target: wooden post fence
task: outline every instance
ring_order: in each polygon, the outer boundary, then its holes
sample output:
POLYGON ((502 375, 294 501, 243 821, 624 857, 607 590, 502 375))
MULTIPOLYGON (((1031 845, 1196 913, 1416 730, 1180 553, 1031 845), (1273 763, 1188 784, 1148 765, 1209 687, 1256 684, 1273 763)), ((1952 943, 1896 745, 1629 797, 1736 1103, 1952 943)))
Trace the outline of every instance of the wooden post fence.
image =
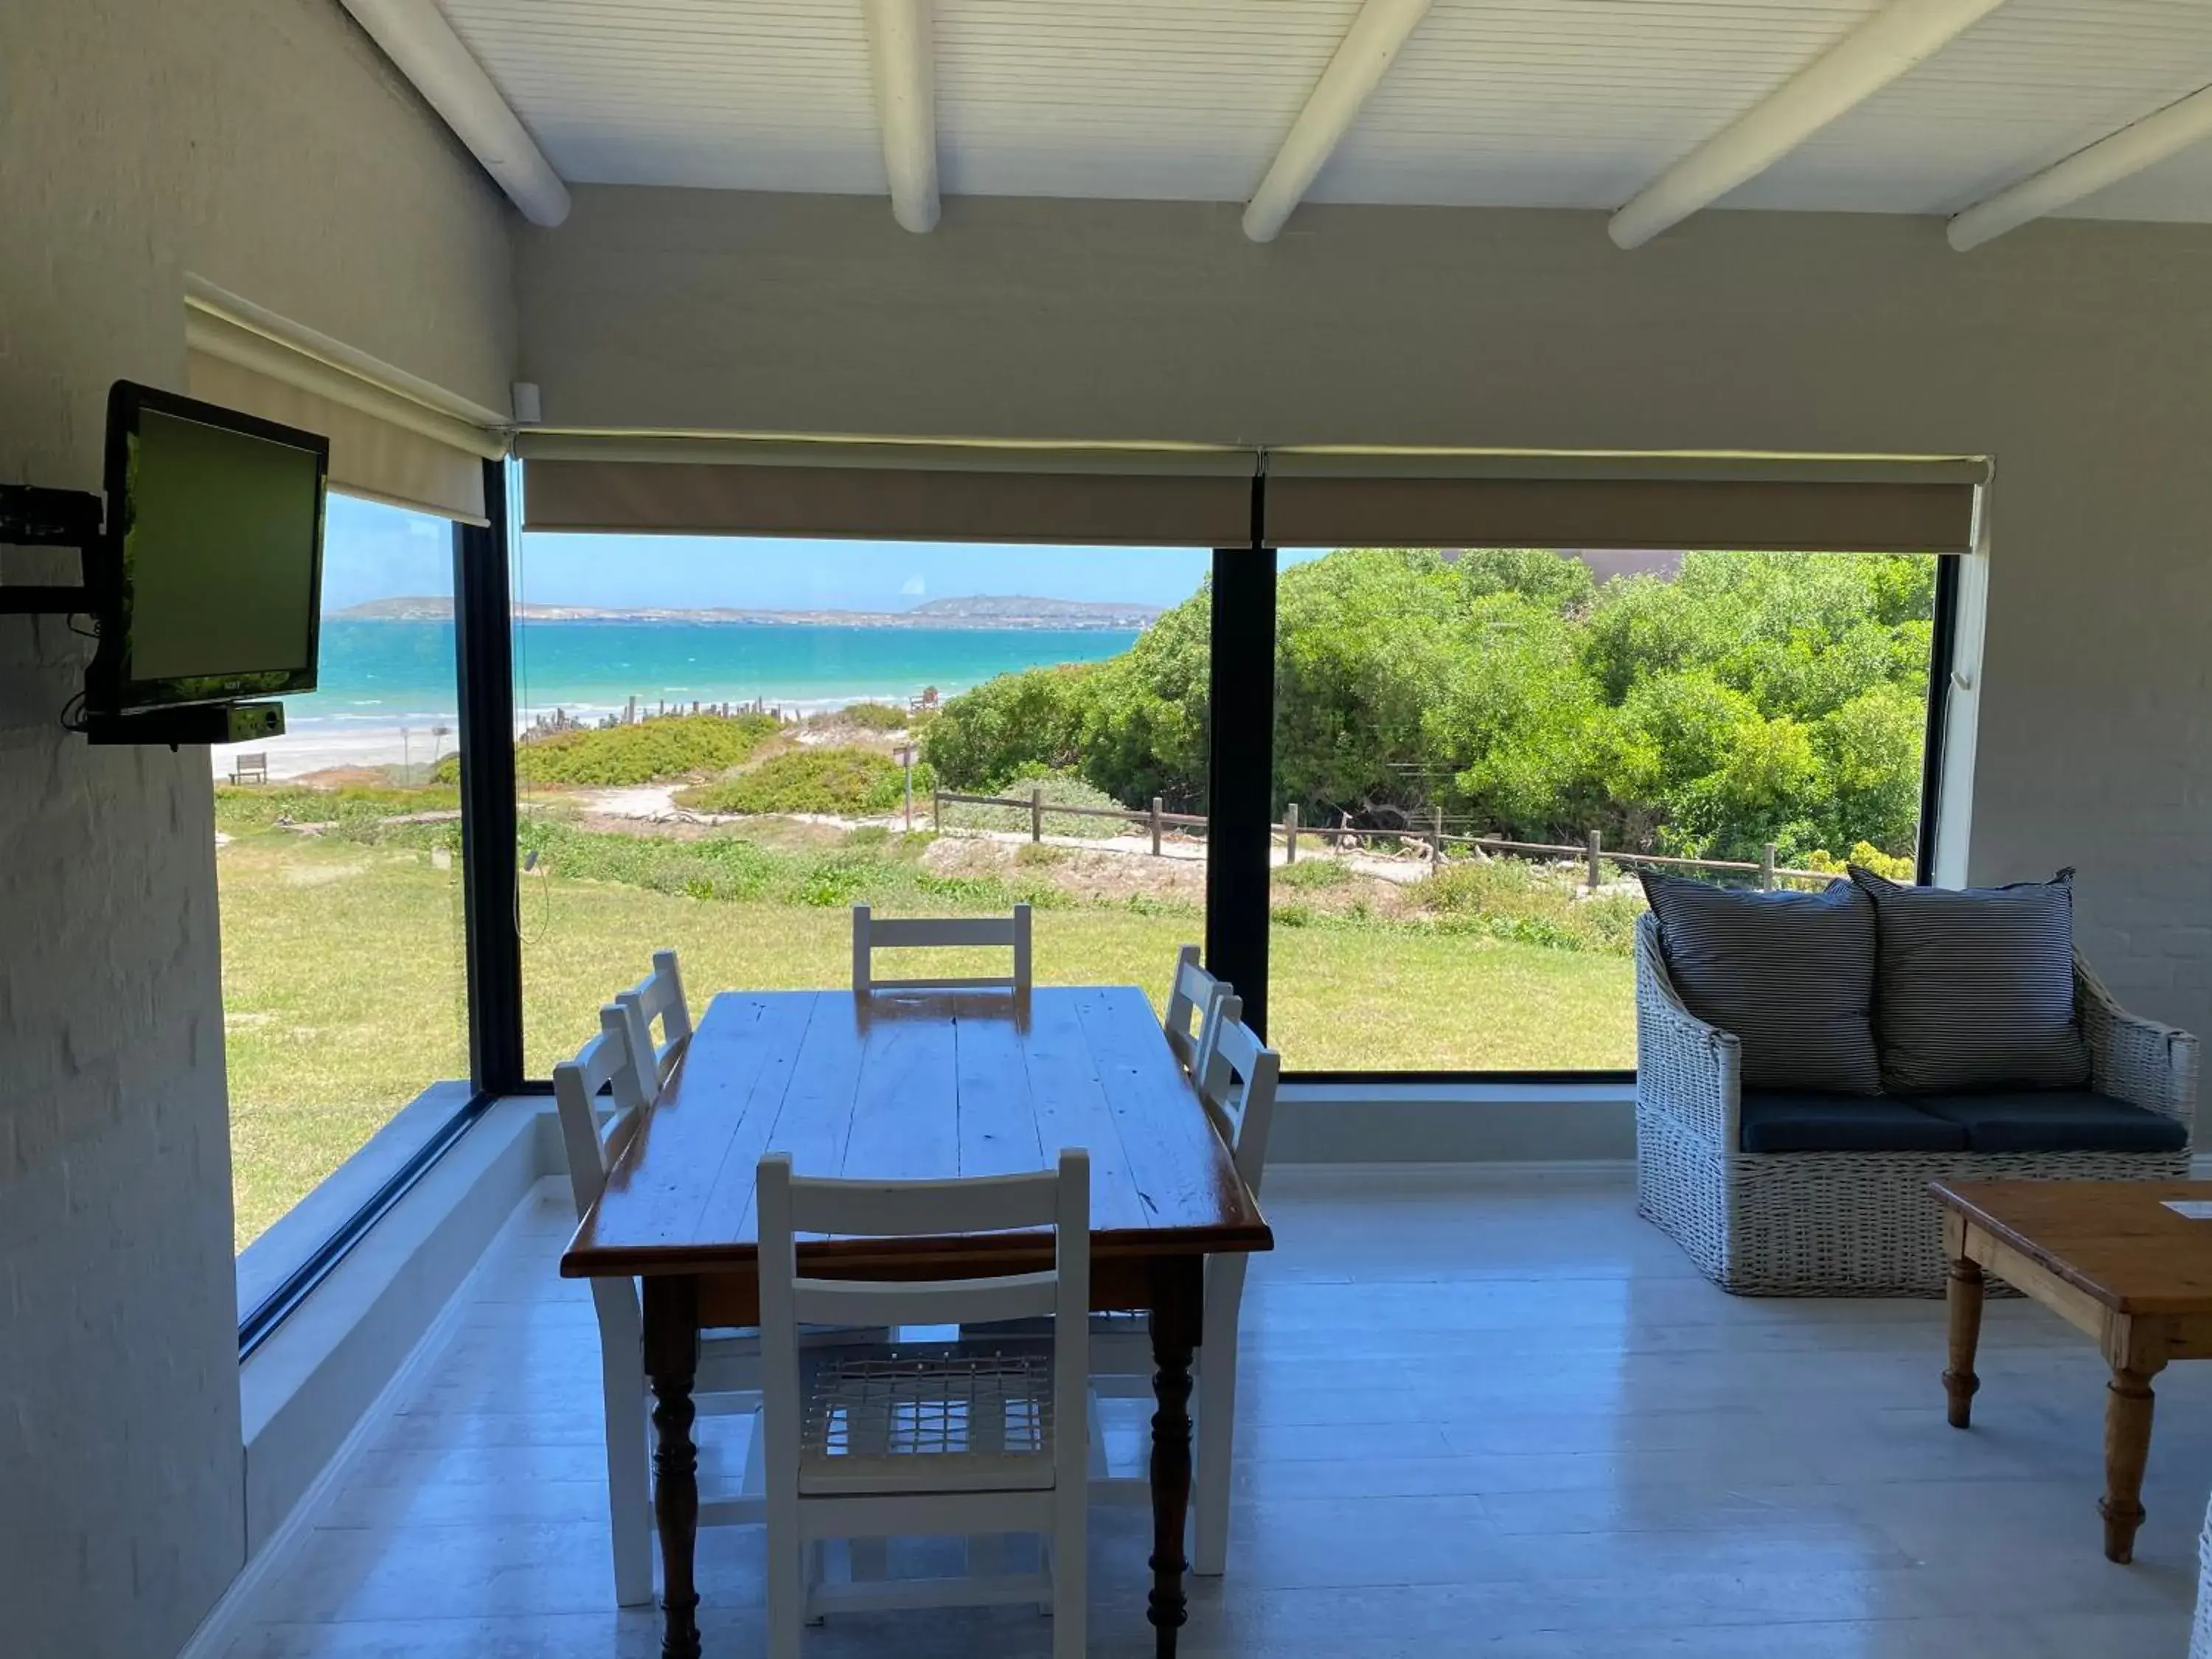
POLYGON ((1295 800, 1285 803, 1284 825, 1285 842, 1285 866, 1296 863, 1299 813, 1295 800))
POLYGON ((1776 872, 1778 859, 1778 846, 1770 842, 1764 845, 1760 864, 1760 886, 1763 890, 1772 890, 1776 885, 1776 872))
POLYGON ((1587 885, 1593 893, 1601 885, 1601 836, 1599 830, 1592 829, 1587 834, 1587 885))
POLYGON ((1149 821, 1152 854, 1157 857, 1162 854, 1163 824, 1162 820, 1163 803, 1161 798, 1155 797, 1151 799, 1149 821))
POLYGON ((1430 860, 1432 869, 1440 868, 1444 859, 1443 815, 1441 806, 1437 806, 1433 811, 1432 831, 1430 842, 1430 860))
POLYGON ((941 836, 943 832, 942 811, 943 798, 941 790, 932 789, 933 833, 941 836))
POLYGON ((1030 797, 1031 823, 1031 837, 1033 844, 1041 842, 1043 831, 1043 799, 1042 786, 1033 786, 1030 797))

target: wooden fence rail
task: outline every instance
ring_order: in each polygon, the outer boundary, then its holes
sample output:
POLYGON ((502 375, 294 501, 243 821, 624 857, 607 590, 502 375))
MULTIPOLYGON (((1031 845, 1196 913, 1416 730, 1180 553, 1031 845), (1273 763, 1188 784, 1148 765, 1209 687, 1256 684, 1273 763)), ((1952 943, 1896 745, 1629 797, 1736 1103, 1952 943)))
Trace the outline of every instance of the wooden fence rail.
MULTIPOLYGON (((1591 830, 1582 845, 1525 843, 1498 837, 1446 833, 1438 821, 1429 826, 1389 829, 1301 825, 1296 803, 1289 803, 1279 826, 1287 863, 1296 863, 1301 834, 1334 842, 1345 840, 1409 842, 1426 845, 1431 863, 1444 862, 1447 846, 1470 846, 1485 851, 1582 861, 1588 886, 1594 890, 1602 884, 1604 863, 1757 875, 1761 887, 1771 890, 1780 879, 1828 881, 1838 872, 1780 867, 1775 844, 1768 843, 1759 860, 1704 860, 1605 848, 1599 831, 1591 830)), ((933 791, 933 825, 939 834, 944 830, 943 811, 946 805, 1008 808, 1029 811, 1031 842, 1041 842, 1047 814, 1109 819, 1148 826, 1153 855, 1161 854, 1164 827, 1205 827, 1210 822, 1206 815, 1165 811, 1156 797, 1146 810, 1059 805, 1045 801, 1041 787, 1024 797, 995 797, 933 791)))

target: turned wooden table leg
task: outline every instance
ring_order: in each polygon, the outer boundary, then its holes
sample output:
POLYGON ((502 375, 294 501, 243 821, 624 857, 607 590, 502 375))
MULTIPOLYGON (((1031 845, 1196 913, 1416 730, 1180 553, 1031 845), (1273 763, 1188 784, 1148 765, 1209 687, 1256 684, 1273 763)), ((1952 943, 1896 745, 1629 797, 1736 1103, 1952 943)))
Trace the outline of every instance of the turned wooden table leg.
POLYGON ((1962 1257, 1953 1260, 1947 1285, 1948 1326, 1948 1366, 1942 1377, 1948 1395, 1949 1425, 1958 1429, 1969 1427, 1972 1400, 1979 1385, 1974 1370, 1985 1291, 1984 1275, 1978 1263, 1962 1257))
POLYGON ((663 1565, 664 1659, 701 1659, 694 1561, 699 1507, 693 1425, 696 1411, 692 1394, 698 1351, 697 1285, 690 1277, 648 1275, 643 1279, 644 1357, 655 1401, 652 1414, 656 1432, 654 1505, 663 1565))
POLYGON ((2106 1491, 2098 1507, 2105 1522, 2105 1553, 2109 1560, 2121 1565, 2131 1562, 2133 1540, 2146 1514, 2139 1500, 2151 1434, 2154 1401, 2150 1379, 2157 1368, 2141 1370, 2116 1367, 2108 1387, 2105 1440, 2106 1491))
POLYGON ((1154 1575, 1146 1617, 1155 1628, 1157 1659, 1174 1659, 1180 1628, 1187 1619, 1185 1531, 1190 1497, 1192 1425, 1188 1408, 1192 1390, 1191 1363, 1201 1326, 1202 1259, 1194 1256, 1161 1262, 1155 1269, 1155 1292, 1150 1322, 1154 1353, 1156 1402, 1149 1472, 1155 1539, 1149 1564, 1154 1575))

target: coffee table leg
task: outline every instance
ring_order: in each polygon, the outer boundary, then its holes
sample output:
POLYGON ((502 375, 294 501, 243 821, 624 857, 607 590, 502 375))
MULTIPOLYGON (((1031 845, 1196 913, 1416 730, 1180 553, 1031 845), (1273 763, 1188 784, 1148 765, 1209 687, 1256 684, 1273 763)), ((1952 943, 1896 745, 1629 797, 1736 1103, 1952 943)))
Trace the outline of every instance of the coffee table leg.
POLYGON ((1942 1377, 1948 1401, 1948 1422, 1954 1428, 1965 1429, 1970 1425, 1971 1401, 1979 1385, 1974 1369, 1985 1291, 1984 1276, 1979 1264, 1962 1257, 1952 1261, 1947 1287, 1948 1324, 1948 1366, 1942 1377))
POLYGON ((2106 1492, 2099 1506, 2105 1525, 2105 1552, 2109 1561, 2124 1565, 2131 1562, 2133 1541, 2145 1514, 2139 1500, 2152 1430, 2154 1396, 2149 1380, 2156 1370, 2115 1368, 2108 1389, 2105 1437, 2106 1492))

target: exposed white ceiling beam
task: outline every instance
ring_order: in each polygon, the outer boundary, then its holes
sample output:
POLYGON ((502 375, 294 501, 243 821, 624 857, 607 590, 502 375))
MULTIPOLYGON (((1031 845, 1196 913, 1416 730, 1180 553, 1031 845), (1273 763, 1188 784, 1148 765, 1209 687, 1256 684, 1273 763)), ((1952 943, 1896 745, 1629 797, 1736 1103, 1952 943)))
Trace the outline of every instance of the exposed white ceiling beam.
POLYGON ((2049 215, 2150 167, 2212 136, 2212 88, 2206 87, 1963 210, 1948 222, 1947 238, 1956 250, 1966 252, 2037 218, 2049 215))
POLYGON ((1280 230, 1431 4, 1431 0, 1365 0, 1291 129, 1243 216, 1243 232, 1255 242, 1270 241, 1280 230))
POLYGON ((940 208, 934 116, 933 39, 931 0, 866 0, 866 24, 873 70, 873 82, 893 212, 897 222, 910 232, 927 233, 938 223, 940 208))
POLYGON ((347 9, 471 152, 527 218, 540 226, 557 226, 566 219, 572 205, 568 190, 506 100, 433 0, 343 0, 347 9))
POLYGON ((1635 248, 1767 169, 1817 131, 1909 71, 2002 3, 2002 0, 1893 0, 1760 103, 1702 144, 1639 192, 1612 217, 1607 234, 1622 248, 1635 248))

